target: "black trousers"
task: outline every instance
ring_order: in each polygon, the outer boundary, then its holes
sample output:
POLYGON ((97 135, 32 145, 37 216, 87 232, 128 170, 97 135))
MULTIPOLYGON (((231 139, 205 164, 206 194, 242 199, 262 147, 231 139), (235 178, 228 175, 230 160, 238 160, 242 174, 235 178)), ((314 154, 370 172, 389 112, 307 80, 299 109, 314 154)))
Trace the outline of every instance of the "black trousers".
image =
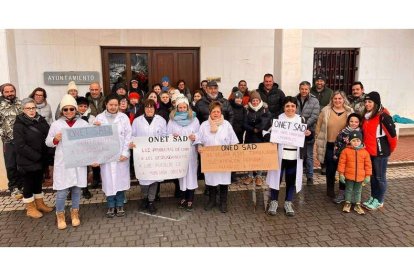
POLYGON ((16 187, 20 189, 23 187, 23 179, 21 175, 22 174, 18 172, 17 167, 16 157, 17 155, 14 144, 10 142, 7 142, 3 144, 4 155, 5 165, 7 173, 7 177, 9 182, 8 184, 9 190, 11 190, 16 187))
POLYGON ((31 172, 26 172, 26 173, 22 175, 24 180, 23 193, 24 198, 30 198, 35 194, 40 194, 42 191, 43 173, 43 169, 31 172))

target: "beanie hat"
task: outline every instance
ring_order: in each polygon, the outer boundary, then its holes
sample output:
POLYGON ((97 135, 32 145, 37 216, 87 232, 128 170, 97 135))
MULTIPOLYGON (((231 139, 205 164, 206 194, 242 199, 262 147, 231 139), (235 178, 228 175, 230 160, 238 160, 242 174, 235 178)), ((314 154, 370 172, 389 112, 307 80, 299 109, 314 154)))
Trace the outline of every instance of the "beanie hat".
POLYGON ((161 80, 161 82, 170 82, 170 80, 168 76, 163 76, 161 80))
POLYGON ((21 103, 23 107, 28 103, 34 103, 35 105, 35 102, 33 98, 23 98, 25 99, 21 100, 21 103))
POLYGON ((74 81, 70 81, 68 84, 67 89, 67 91, 71 90, 75 90, 78 91, 78 89, 76 83, 74 81))
POLYGON ((174 89, 174 91, 171 97, 171 101, 176 101, 176 99, 182 95, 179 91, 180 90, 174 89))
POLYGON ((252 91, 250 94, 250 101, 252 101, 254 99, 259 99, 260 101, 262 100, 260 94, 256 91, 252 91))
POLYGON ((175 100, 175 105, 177 108, 180 103, 184 103, 188 105, 186 106, 189 106, 189 102, 186 96, 182 94, 180 94, 175 100))
POLYGON ((375 91, 373 91, 371 92, 366 95, 365 96, 365 100, 370 100, 377 104, 379 106, 381 106, 381 99, 379 93, 375 91))
POLYGON ((76 110, 78 109, 77 103, 74 97, 68 94, 64 95, 61 101, 59 107, 60 105, 60 112, 66 106, 73 106, 77 109, 76 110))
POLYGON ((235 100, 237 98, 243 98, 243 94, 239 91, 235 91, 237 92, 234 92, 234 96, 235 100))
POLYGON ((128 90, 126 85, 123 83, 120 83, 116 84, 115 92, 116 91, 121 88, 123 88, 126 92, 128 90))
POLYGON ((212 80, 213 81, 208 82, 207 87, 214 87, 214 86, 218 87, 218 85, 216 81, 212 80))
POLYGON ((129 99, 135 99, 139 100, 140 97, 138 93, 136 92, 130 92, 129 97, 129 99))
POLYGON ((354 139, 358 139, 362 141, 362 135, 360 131, 351 131, 349 134, 349 141, 352 141, 354 139))
POLYGON ((315 77, 315 81, 320 79, 326 82, 326 76, 322 74, 317 74, 315 77))
POLYGON ((89 102, 87 98, 82 96, 80 97, 79 97, 76 99, 77 105, 85 104, 85 105, 89 106, 89 102))

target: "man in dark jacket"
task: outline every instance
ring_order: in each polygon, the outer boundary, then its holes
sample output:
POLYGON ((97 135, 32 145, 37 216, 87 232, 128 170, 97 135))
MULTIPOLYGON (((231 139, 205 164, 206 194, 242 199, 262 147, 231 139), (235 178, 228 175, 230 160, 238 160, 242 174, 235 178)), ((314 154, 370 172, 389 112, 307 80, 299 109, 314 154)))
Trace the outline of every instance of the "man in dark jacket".
POLYGON ((209 110, 209 106, 212 101, 219 101, 222 105, 222 112, 225 120, 229 121, 232 125, 234 116, 232 108, 228 100, 223 97, 222 93, 218 91, 218 86, 216 81, 210 81, 207 86, 207 92, 204 98, 198 101, 196 105, 196 109, 197 117, 200 123, 200 124, 208 119, 210 113, 209 110))
POLYGON ((311 89, 311 94, 312 94, 318 99, 320 106, 320 110, 322 110, 325 106, 329 104, 333 91, 329 88, 326 85, 326 77, 322 74, 317 74, 314 80, 314 84, 311 89))
POLYGON ((272 74, 266 73, 263 82, 259 84, 258 91, 263 102, 267 103, 269 111, 271 114, 272 119, 277 118, 283 111, 283 104, 285 97, 284 92, 280 89, 278 84, 274 82, 272 74))
POLYGON ((319 102, 314 95, 310 94, 311 84, 307 81, 302 81, 299 85, 299 93, 296 97, 298 102, 297 114, 303 117, 307 125, 307 129, 313 133, 305 138, 305 158, 304 156, 306 171, 307 181, 307 185, 313 185, 313 168, 314 164, 313 157, 313 152, 315 140, 314 137, 315 130, 315 126, 319 116, 320 110, 319 102))
POLYGON ((98 82, 94 82, 90 84, 89 88, 89 92, 85 95, 88 100, 90 104, 91 114, 96 117, 98 114, 102 113, 105 109, 104 103, 105 99, 105 97, 102 92, 102 88, 98 82))

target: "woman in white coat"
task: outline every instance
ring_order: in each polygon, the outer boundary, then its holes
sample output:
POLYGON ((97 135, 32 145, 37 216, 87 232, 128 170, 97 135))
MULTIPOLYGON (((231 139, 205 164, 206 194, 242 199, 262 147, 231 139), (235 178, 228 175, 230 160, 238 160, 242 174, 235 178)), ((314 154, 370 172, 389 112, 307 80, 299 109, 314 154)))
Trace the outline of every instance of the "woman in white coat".
POLYGON ((76 100, 71 95, 67 94, 61 99, 60 106, 61 115, 59 119, 53 122, 50 128, 46 141, 46 145, 50 147, 56 147, 55 159, 54 160, 53 189, 57 190, 56 197, 56 212, 58 229, 65 229, 67 226, 65 220, 65 201, 70 189, 71 190, 72 206, 70 211, 71 215, 72 226, 76 227, 80 224, 79 213, 79 207, 81 188, 86 187, 87 183, 87 166, 72 168, 65 168, 65 165, 63 156, 62 133, 63 129, 72 127, 74 128, 83 127, 87 127, 88 123, 76 116, 77 108, 76 100))
MULTIPOLYGON (((132 128, 132 137, 164 136, 166 135, 166 123, 165 119, 160 116, 155 114, 156 108, 156 103, 153 99, 148 99, 143 102, 144 108, 144 114, 138 117, 133 121, 132 128)), ((158 182, 162 180, 142 180, 138 179, 140 184, 143 195, 143 199, 141 209, 148 210, 151 214, 155 214, 157 210, 155 207, 154 202, 157 189, 158 182)))
MULTIPOLYGON (((116 124, 117 126, 120 145, 119 152, 119 160, 112 162, 100 164, 102 183, 102 189, 106 196, 108 209, 105 217, 112 218, 116 215, 120 217, 125 215, 124 205, 125 193, 130 187, 130 165, 129 160, 130 154, 129 145, 131 141, 131 132, 132 132, 129 119, 127 115, 119 111, 120 97, 116 94, 112 94, 105 98, 105 102, 106 110, 99 114, 98 114, 94 123, 96 125, 101 125, 116 124)), ((98 164, 94 164, 95 167, 98 164)))
MULTIPOLYGON (((296 193, 300 191, 302 187, 303 161, 303 158, 300 153, 303 148, 282 144, 278 144, 278 158, 279 170, 268 171, 266 182, 268 183, 270 190, 270 202, 268 210, 268 214, 272 215, 276 215, 278 204, 278 199, 280 187, 280 183, 284 173, 285 174, 286 190, 284 208, 287 216, 294 216, 293 204, 292 202, 296 187, 296 193)), ((280 114, 278 118, 280 120, 296 123, 302 123, 302 118, 296 114, 297 102, 296 98, 291 96, 287 96, 284 101, 283 108, 284 106, 284 113, 280 114)), ((308 136, 312 133, 308 130, 306 130, 304 135, 308 136)))
MULTIPOLYGON (((200 125, 198 120, 196 117, 196 113, 191 110, 188 99, 183 95, 176 99, 175 103, 176 107, 170 114, 170 119, 167 126, 167 134, 177 136, 179 135, 188 136, 191 141, 195 141, 195 135, 199 130, 200 125)), ((194 190, 198 187, 197 176, 197 163, 198 165, 196 147, 192 145, 191 149, 187 175, 182 178, 179 178, 179 184, 181 192, 181 199, 179 203, 179 208, 183 208, 187 211, 193 211, 194 190)))
MULTIPOLYGON (((212 101, 209 106, 209 110, 210 114, 207 121, 204 121, 201 125, 199 131, 196 135, 196 144, 198 144, 198 150, 202 155, 203 146, 234 145, 239 143, 238 139, 231 124, 226 119, 225 121, 222 112, 222 107, 221 103, 217 101, 212 101)), ((208 211, 216 206, 216 195, 217 191, 216 186, 220 186, 220 210, 223 214, 227 212, 227 201, 228 187, 231 183, 231 172, 210 172, 205 174, 205 179, 206 187, 209 191, 209 199, 207 204, 204 209, 208 211)))

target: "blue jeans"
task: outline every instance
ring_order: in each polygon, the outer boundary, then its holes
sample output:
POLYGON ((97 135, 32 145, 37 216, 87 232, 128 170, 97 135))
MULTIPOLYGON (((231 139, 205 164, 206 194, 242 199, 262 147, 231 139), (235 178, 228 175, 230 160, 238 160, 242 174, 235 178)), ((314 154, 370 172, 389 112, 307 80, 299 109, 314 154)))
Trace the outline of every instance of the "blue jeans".
POLYGON ((389 157, 377 157, 371 156, 371 160, 372 164, 373 174, 371 178, 371 195, 372 197, 377 199, 382 204, 384 200, 384 196, 387 188, 386 171, 389 157))
POLYGON ((314 160, 313 151, 314 147, 315 139, 310 140, 312 141, 306 141, 305 139, 305 155, 306 153, 304 160, 305 161, 306 173, 307 178, 313 178, 314 166, 314 160))
POLYGON ((79 209, 80 202, 81 188, 76 186, 72 186, 74 187, 64 189, 62 190, 58 190, 56 194, 56 212, 61 212, 65 210, 65 202, 70 188, 71 192, 72 209, 79 209))
POLYGON ((115 206, 118 207, 122 207, 124 206, 125 192, 126 191, 119 191, 115 194, 117 195, 109 196, 107 196, 107 204, 108 208, 115 208, 115 206))

